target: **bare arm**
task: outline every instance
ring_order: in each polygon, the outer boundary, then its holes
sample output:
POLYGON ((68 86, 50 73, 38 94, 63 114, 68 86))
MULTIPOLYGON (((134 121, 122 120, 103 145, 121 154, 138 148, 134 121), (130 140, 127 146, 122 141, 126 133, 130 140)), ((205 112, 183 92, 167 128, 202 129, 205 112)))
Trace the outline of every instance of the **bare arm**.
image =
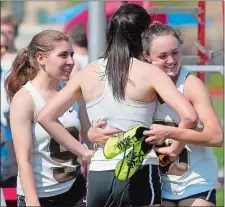
MULTIPOLYGON (((223 135, 221 125, 213 106, 210 95, 209 95, 208 91, 204 85, 199 79, 194 76, 189 76, 185 82, 185 86, 184 90, 185 92, 185 96, 193 105, 199 115, 199 119, 203 126, 204 126, 202 131, 198 131, 189 129, 184 129, 166 126, 162 126, 165 134, 175 140, 186 142, 186 143, 204 146, 221 147, 223 140, 223 135)), ((152 133, 156 134, 163 129, 155 129, 152 133)))
MULTIPOLYGON (((79 117, 81 124, 81 136, 85 143, 88 147, 90 149, 94 148, 93 147, 93 144, 88 140, 87 135, 88 130, 91 126, 89 121, 86 109, 85 102, 83 98, 83 96, 81 96, 78 100, 77 102, 79 106, 79 117)), ((76 60, 74 60, 75 64, 73 69, 70 75, 70 80, 75 74, 80 71, 80 65, 78 61, 76 60)))
POLYGON ((210 95, 204 84, 195 76, 189 76, 186 81, 184 91, 185 89, 185 97, 192 103, 198 114, 201 124, 204 126, 202 131, 197 131, 186 129, 178 129, 176 130, 172 128, 170 132, 170 137, 176 140, 180 140, 189 143, 203 146, 207 146, 218 147, 222 146, 223 139, 223 135, 221 125, 217 115, 214 109, 210 95))
POLYGON ((79 116, 81 124, 81 136, 87 146, 91 149, 93 149, 93 145, 89 140, 87 136, 88 131, 91 126, 91 125, 89 121, 86 108, 84 99, 82 98, 84 97, 80 97, 78 101, 79 107, 79 116))
POLYGON ((181 125, 186 128, 195 128, 197 124, 198 115, 192 106, 189 101, 187 101, 183 95, 177 90, 174 84, 171 80, 164 72, 159 69, 154 67, 154 77, 152 74, 151 79, 151 81, 153 85, 153 87, 166 103, 179 115, 181 119, 180 124, 181 125))
POLYGON ((38 121, 43 128, 60 144, 76 155, 81 157, 85 161, 90 160, 90 158, 93 154, 93 152, 83 146, 80 142, 73 138, 73 136, 59 123, 58 118, 70 108, 74 102, 76 102, 81 95, 80 82, 82 78, 80 74, 83 71, 76 72, 76 75, 71 77, 71 78, 63 89, 58 92, 50 102, 49 101, 40 113, 39 112, 38 121))
MULTIPOLYGON (((170 154, 167 154, 171 157, 175 157, 179 156, 182 151, 184 148, 186 144, 185 142, 174 140, 171 145, 170 148, 172 149, 168 152, 170 152, 170 154)), ((184 122, 180 122, 179 126, 178 127, 178 128, 183 129, 188 128, 185 124, 184 122)))
POLYGON ((17 160, 20 179, 23 190, 25 195, 26 201, 28 206, 40 206, 36 190, 35 181, 32 168, 32 138, 31 125, 33 117, 34 112, 32 100, 29 96, 26 91, 19 91, 15 96, 12 101, 10 109, 11 132, 12 132, 14 146, 17 160))

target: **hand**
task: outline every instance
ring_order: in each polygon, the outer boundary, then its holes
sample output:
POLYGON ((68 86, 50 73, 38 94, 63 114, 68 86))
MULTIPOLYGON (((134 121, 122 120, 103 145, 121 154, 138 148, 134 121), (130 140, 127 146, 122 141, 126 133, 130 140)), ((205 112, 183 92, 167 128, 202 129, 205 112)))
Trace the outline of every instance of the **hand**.
POLYGON ((178 155, 174 152, 173 147, 169 146, 165 147, 159 147, 161 148, 154 147, 153 149, 156 153, 159 159, 159 163, 162 167, 166 166, 170 164, 177 159, 178 155))
POLYGON ((34 206, 41 207, 40 203, 38 198, 30 198, 32 199, 26 198, 26 202, 27 206, 34 206))
POLYGON ((92 150, 86 149, 83 154, 81 158, 83 159, 81 160, 87 163, 90 163, 91 162, 91 158, 94 156, 94 152, 92 150))
POLYGON ((161 155, 168 156, 170 157, 170 161, 172 161, 176 160, 179 155, 174 150, 173 146, 169 146, 165 147, 156 148, 158 147, 153 148, 153 149, 157 154, 161 155))
POLYGON ((168 138, 170 134, 168 130, 167 126, 156 124, 152 124, 149 130, 143 132, 144 135, 149 137, 145 139, 145 143, 146 142, 149 144, 156 144, 160 145, 160 144, 164 143, 164 141, 168 138))
POLYGON ((88 135, 88 139, 93 143, 96 143, 98 145, 104 145, 111 135, 116 134, 121 132, 121 130, 117 129, 102 129, 102 127, 106 125, 107 122, 105 121, 99 121, 90 128, 87 134, 88 135))

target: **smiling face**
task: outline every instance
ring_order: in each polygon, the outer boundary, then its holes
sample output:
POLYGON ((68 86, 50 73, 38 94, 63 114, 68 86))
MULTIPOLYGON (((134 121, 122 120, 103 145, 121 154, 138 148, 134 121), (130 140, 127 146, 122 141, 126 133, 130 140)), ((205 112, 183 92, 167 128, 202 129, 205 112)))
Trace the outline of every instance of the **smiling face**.
POLYGON ((164 71, 169 76, 172 78, 177 75, 180 69, 181 63, 181 46, 177 38, 172 35, 166 35, 164 36, 160 36, 154 37, 151 43, 151 47, 150 53, 148 59, 152 64, 158 67, 164 71))
POLYGON ((48 55, 40 54, 42 53, 37 54, 37 59, 39 63, 44 69, 48 74, 51 77, 57 80, 62 81, 68 81, 72 70, 74 66, 73 54, 72 46, 70 42, 64 41, 62 41, 56 44, 54 51, 53 49, 48 55))
POLYGON ((1 35, 1 58, 7 51, 8 46, 6 37, 2 34, 1 35))
POLYGON ((7 37, 9 41, 9 47, 13 47, 14 42, 15 38, 15 28, 10 24, 1 24, 1 32, 5 32, 4 33, 7 37))

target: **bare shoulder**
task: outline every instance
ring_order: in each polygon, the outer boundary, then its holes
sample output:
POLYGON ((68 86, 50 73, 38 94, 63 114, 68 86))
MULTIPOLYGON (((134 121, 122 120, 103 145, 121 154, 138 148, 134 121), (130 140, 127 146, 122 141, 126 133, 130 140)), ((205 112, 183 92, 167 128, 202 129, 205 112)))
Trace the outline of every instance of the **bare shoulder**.
POLYGON ((185 92, 199 93, 208 91, 207 88, 203 82, 197 77, 193 75, 189 75, 186 79, 184 84, 184 88, 185 92))
POLYGON ((185 81, 184 86, 184 95, 191 103, 198 102, 202 102, 202 101, 206 102, 211 102, 211 97, 209 92, 207 88, 203 82, 197 77, 193 75, 189 75, 185 81))
POLYGON ((11 103, 11 109, 15 108, 18 112, 22 112, 24 113, 29 112, 33 112, 34 110, 34 105, 33 100, 31 95, 25 88, 21 88, 14 96, 11 103))
POLYGON ((153 65, 150 63, 145 62, 138 60, 135 61, 136 65, 137 66, 143 70, 143 72, 145 72, 151 75, 151 74, 158 73, 156 74, 160 73, 163 73, 163 71, 157 67, 153 65))
POLYGON ((84 73, 89 73, 91 71, 95 71, 95 70, 100 68, 100 66, 98 62, 96 61, 94 61, 85 66, 82 70, 84 73))
POLYGON ((93 81, 93 79, 96 75, 96 71, 99 71, 100 66, 99 65, 96 60, 95 62, 92 62, 87 65, 82 69, 78 71, 72 76, 71 81, 68 81, 68 85, 71 87, 75 88, 83 86, 85 84, 91 80, 93 81))
POLYGON ((90 63, 84 67, 81 71, 81 77, 85 78, 85 79, 97 77, 96 75, 99 74, 100 70, 101 72, 100 65, 97 61, 94 61, 90 63))
POLYGON ((139 61, 138 62, 137 60, 136 65, 138 68, 139 69, 141 69, 142 75, 146 77, 144 78, 151 82, 153 83, 154 82, 158 82, 166 80, 164 79, 169 79, 169 78, 166 74, 166 73, 156 66, 155 66, 150 63, 139 61))

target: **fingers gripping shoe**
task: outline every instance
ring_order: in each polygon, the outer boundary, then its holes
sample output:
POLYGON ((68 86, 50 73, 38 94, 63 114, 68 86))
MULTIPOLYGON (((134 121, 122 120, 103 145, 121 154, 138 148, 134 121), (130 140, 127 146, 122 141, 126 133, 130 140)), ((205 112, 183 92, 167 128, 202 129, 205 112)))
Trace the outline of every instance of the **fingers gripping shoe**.
POLYGON ((130 128, 126 131, 118 134, 112 135, 107 141, 104 147, 104 155, 107 159, 111 159, 120 154, 131 147, 136 143, 141 141, 144 139, 143 132, 149 128, 145 127, 144 127, 140 125, 134 125, 134 126, 130 128))
POLYGON ((120 161, 118 163, 115 170, 115 174, 118 179, 123 181, 129 179, 138 169, 141 165, 144 159, 152 149, 153 145, 150 145, 145 142, 146 141, 143 141, 136 143, 131 151, 120 161))

